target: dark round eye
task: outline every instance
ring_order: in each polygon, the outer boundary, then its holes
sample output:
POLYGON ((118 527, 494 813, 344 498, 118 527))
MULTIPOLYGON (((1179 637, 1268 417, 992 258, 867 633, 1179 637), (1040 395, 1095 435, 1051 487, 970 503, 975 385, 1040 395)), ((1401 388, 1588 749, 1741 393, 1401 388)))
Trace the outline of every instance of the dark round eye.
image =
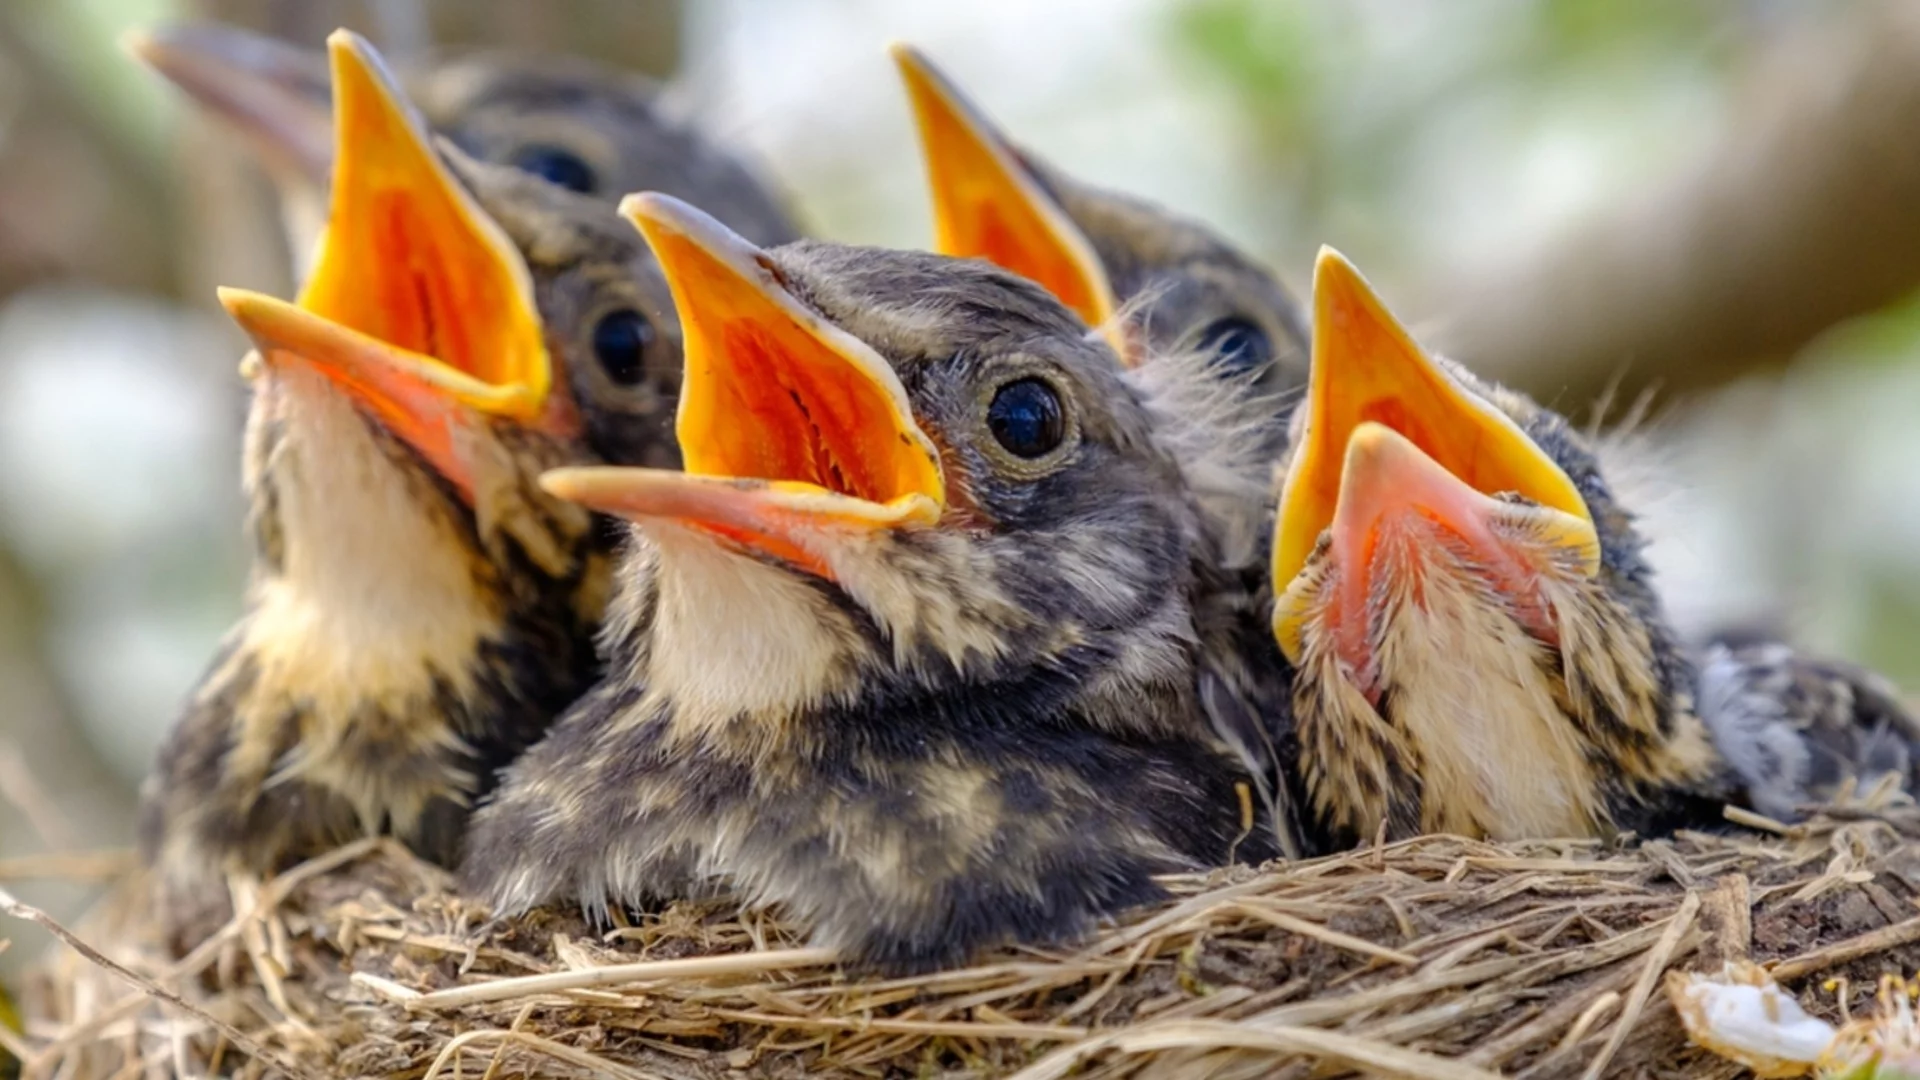
POLYGON ((542 145, 524 147, 514 155, 511 162, 513 166, 569 190, 583 194, 593 194, 598 186, 598 179, 593 169, 577 155, 560 148, 542 145))
POLYGON ((1235 316, 1221 319, 1209 325, 1202 334, 1199 348, 1211 356, 1209 364, 1228 374, 1243 374, 1262 368, 1274 359, 1274 351, 1270 338, 1264 330, 1246 318, 1235 316))
POLYGON ((622 385, 635 385, 645 374, 644 358, 645 350, 655 337, 655 330, 645 317, 631 309, 622 309, 603 316, 594 327, 592 341, 594 353, 601 366, 613 381, 622 385))
POLYGON ((1048 383, 1036 378, 1026 378, 1005 385, 997 391, 989 406, 988 423, 993 436, 1010 453, 1025 459, 1039 458, 1058 447, 1065 437, 1066 427, 1064 409, 1057 393, 1048 383))

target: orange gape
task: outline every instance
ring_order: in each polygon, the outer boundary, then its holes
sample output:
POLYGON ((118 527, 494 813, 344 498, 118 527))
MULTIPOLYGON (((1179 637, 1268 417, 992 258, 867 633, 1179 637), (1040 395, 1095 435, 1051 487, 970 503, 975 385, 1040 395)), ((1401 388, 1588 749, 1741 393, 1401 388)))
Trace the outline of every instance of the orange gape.
MULTIPOLYGON (((1538 523, 1581 554, 1585 573, 1598 571, 1599 544, 1585 500, 1569 476, 1504 413, 1465 390, 1412 340, 1350 263, 1331 249, 1323 249, 1315 269, 1313 353, 1302 442, 1289 465, 1281 496, 1271 564, 1273 588, 1282 594, 1307 563, 1322 534, 1330 531, 1340 580, 1330 618, 1344 653, 1359 655, 1378 544, 1413 519, 1453 534, 1475 552, 1491 579, 1517 599, 1520 610, 1538 612, 1541 631, 1550 635, 1530 568, 1514 557, 1488 527, 1502 506, 1493 495, 1516 493, 1556 513, 1538 523)), ((1275 630, 1283 649, 1297 661, 1300 647, 1300 613, 1285 605, 1276 610, 1275 630)))
POLYGON ((335 96, 335 161, 329 221, 315 263, 296 305, 243 290, 221 290, 222 303, 263 347, 268 363, 303 363, 322 373, 471 497, 472 474, 459 431, 492 415, 552 431, 577 422, 564 395, 552 395, 553 373, 526 263, 504 232, 474 201, 435 153, 426 130, 365 40, 342 30, 328 39, 335 96))
POLYGON ((542 481, 552 493, 610 513, 678 521, 783 559, 826 579, 834 576, 811 537, 935 523, 946 508, 946 490, 938 452, 913 417, 905 390, 890 365, 867 345, 807 309, 786 292, 760 251, 708 216, 668 196, 629 196, 620 209, 646 236, 670 285, 683 328, 686 365, 676 424, 685 472, 628 468, 563 469, 548 473, 542 481))
MULTIPOLYGON (((1109 328, 1118 307, 1103 263, 1084 234, 1046 192, 977 108, 925 57, 907 45, 895 45, 892 50, 910 98, 925 157, 935 220, 936 250, 943 254, 986 259, 1042 285, 1090 326, 1109 328)), ((1121 340, 1113 341, 1124 360, 1129 354, 1121 340)))
POLYGON ((372 53, 351 36, 337 34, 328 41, 335 97, 336 150, 329 219, 317 261, 298 299, 304 309, 407 351, 430 356, 484 384, 524 386, 534 407, 546 396, 550 375, 528 273, 509 240, 448 172, 434 152, 423 127, 372 53))

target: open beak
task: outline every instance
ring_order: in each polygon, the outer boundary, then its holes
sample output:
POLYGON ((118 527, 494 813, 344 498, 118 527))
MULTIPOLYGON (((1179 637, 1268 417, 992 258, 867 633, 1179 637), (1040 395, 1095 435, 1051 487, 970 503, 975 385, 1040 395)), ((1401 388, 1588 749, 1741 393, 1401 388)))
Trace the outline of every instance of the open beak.
MULTIPOLYGON (((889 47, 908 92, 920 138, 932 196, 937 251, 948 256, 983 258, 1042 285, 1086 322, 1116 338, 1120 332, 1113 322, 1117 304, 1103 264, 1087 237, 1039 182, 984 114, 918 50, 901 42, 889 47)), ((1129 357, 1123 341, 1112 341, 1123 358, 1129 357)))
MULTIPOLYGON (((1283 483, 1271 570, 1275 593, 1283 593, 1305 566, 1323 532, 1328 534, 1341 576, 1332 614, 1345 632, 1363 632, 1367 599, 1372 594, 1373 556, 1384 529, 1411 515, 1453 534, 1500 587, 1524 588, 1526 575, 1493 529, 1494 517, 1512 508, 1494 495, 1517 494, 1540 506, 1534 520, 1549 544, 1576 552, 1580 571, 1590 576, 1599 570, 1599 544, 1591 513, 1570 476, 1507 415, 1460 384, 1415 343, 1350 263, 1336 252, 1322 248, 1315 270, 1313 350, 1304 434, 1283 483)), ((1303 612, 1284 601, 1275 610, 1275 633, 1289 658, 1300 659, 1303 612)))
POLYGON ((534 300, 530 270, 505 233, 476 203, 432 150, 429 136, 368 42, 344 30, 329 37, 334 103, 336 169, 326 230, 313 268, 296 305, 240 290, 223 290, 222 303, 260 345, 266 362, 298 361, 314 366, 439 466, 452 450, 447 417, 460 408, 533 425, 547 421, 553 374, 534 300))
POLYGON ((936 447, 913 419, 909 398, 891 366, 866 344, 825 321, 789 293, 777 268, 764 253, 704 213, 672 197, 651 193, 627 197, 619 209, 648 239, 672 290, 684 332, 685 374, 676 421, 685 472, 607 467, 554 470, 541 479, 549 492, 595 509, 636 520, 670 520, 696 527, 830 578, 832 550, 851 536, 937 522, 947 504, 944 479, 936 447))
POLYGON ((128 52, 181 88, 198 103, 245 135, 282 181, 303 184, 316 194, 325 192, 333 155, 332 126, 327 66, 317 54, 273 38, 218 23, 179 23, 128 33, 121 42, 128 52))

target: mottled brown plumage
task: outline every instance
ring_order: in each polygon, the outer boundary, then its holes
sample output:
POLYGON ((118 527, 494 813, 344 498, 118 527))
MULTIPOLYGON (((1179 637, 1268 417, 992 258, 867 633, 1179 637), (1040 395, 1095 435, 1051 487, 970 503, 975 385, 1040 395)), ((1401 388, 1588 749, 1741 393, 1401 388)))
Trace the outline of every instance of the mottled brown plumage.
POLYGON ((631 206, 668 270, 688 333, 688 379, 678 421, 688 474, 568 469, 549 478, 557 491, 640 522, 608 620, 609 676, 509 770, 493 801, 477 814, 462 879, 502 915, 551 901, 603 908, 729 885, 756 903, 778 903, 853 963, 906 971, 959 960, 997 941, 1057 941, 1122 908, 1160 895, 1151 874, 1270 854, 1272 842, 1245 812, 1245 775, 1211 738, 1196 699, 1189 579, 1197 515, 1158 420, 1112 357, 1066 309, 1028 282, 984 263, 816 243, 757 250, 682 203, 648 195, 631 206))
MULTIPOLYGON (((708 206, 755 243, 782 244, 800 235, 778 196, 739 156, 662 105, 659 86, 647 78, 568 56, 444 49, 409 58, 395 74, 430 128, 478 162, 516 167, 612 207, 628 191, 658 190, 708 206)), ((250 141, 277 181, 298 266, 304 271, 309 247, 324 221, 333 151, 328 60, 322 53, 219 23, 182 21, 132 35, 129 50, 250 141)))
POLYGON ((365 44, 339 36, 334 55, 353 77, 356 164, 343 163, 335 227, 298 308, 250 294, 228 294, 226 303, 260 344, 243 464, 256 556, 246 615, 228 636, 165 745, 146 791, 141 846, 178 892, 197 890, 227 869, 269 870, 359 835, 390 831, 429 857, 453 862, 472 798, 598 674, 591 641, 609 592, 613 531, 579 506, 550 497, 534 482, 543 469, 585 461, 677 466, 670 418, 681 379, 680 334, 664 279, 644 243, 611 207, 508 168, 473 162, 449 148, 441 164, 365 44), (396 234, 364 228, 368 207, 400 207, 396 234))
POLYGON ((1558 415, 1419 350, 1344 259, 1324 251, 1316 274, 1314 370, 1287 462, 1274 545, 1275 631, 1295 666, 1291 708, 1306 795, 1318 822, 1336 843, 1437 831, 1501 838, 1645 832, 1717 816, 1717 799, 1730 793, 1723 767, 1695 710, 1693 672, 1666 621, 1629 514, 1616 503, 1591 448, 1558 415))

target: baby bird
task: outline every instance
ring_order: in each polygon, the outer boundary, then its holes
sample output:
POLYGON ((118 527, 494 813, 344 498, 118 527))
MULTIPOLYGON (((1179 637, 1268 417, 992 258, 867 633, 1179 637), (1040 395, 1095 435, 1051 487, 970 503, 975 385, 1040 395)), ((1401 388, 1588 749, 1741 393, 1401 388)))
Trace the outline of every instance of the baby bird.
MULTIPOLYGON (((757 243, 777 245, 799 237, 779 198, 739 158, 667 113, 651 80, 572 57, 532 56, 504 51, 466 50, 433 52, 401 68, 401 82, 430 128, 477 161, 515 167, 612 207, 623 193, 650 188, 701 202, 757 243)), ((324 223, 333 146, 328 59, 315 51, 214 22, 182 22, 131 34, 127 49, 249 140, 277 184, 299 268, 308 266, 307 249, 324 223)))
POLYGON ((363 40, 341 32, 330 41, 339 144, 330 227, 298 306, 230 289, 221 299, 259 344, 243 465, 256 555, 246 614, 228 636, 165 743, 143 796, 142 851, 186 895, 230 869, 268 871, 366 833, 390 832, 436 861, 454 861, 471 801, 598 673, 591 641, 610 591, 612 534, 583 507, 548 496, 534 481, 545 467, 602 460, 670 467, 679 463, 668 420, 680 380, 679 332, 664 279, 640 239, 608 208, 513 170, 435 156, 425 131, 363 40))
POLYGON ((1124 360, 1135 365, 1148 354, 1203 352, 1225 371, 1246 375, 1268 391, 1300 386, 1305 376, 1307 327, 1297 302, 1272 274, 1207 227, 1142 199, 1085 185, 1013 144, 949 78, 913 47, 898 43, 891 48, 913 108, 932 194, 937 252, 989 260, 1042 284, 1091 326, 1104 329, 1124 360))
MULTIPOLYGON (((1227 443, 1269 464, 1285 446, 1287 413, 1306 377, 1308 327, 1297 302, 1272 274, 1207 227, 1141 199, 1084 185, 1012 144, 965 94, 924 55, 903 43, 892 48, 918 127, 933 203, 937 250, 948 255, 985 258, 1045 286, 1106 338, 1144 380, 1197 360, 1225 378, 1175 381, 1190 392, 1165 404, 1188 426, 1234 426, 1261 436, 1227 443)), ((1289 857, 1301 855, 1283 760, 1293 754, 1289 745, 1274 745, 1269 717, 1285 710, 1285 685, 1264 609, 1256 599, 1263 588, 1272 498, 1262 472, 1242 462, 1209 462, 1203 453, 1182 452, 1192 489, 1203 512, 1203 543, 1197 548, 1195 597, 1201 640, 1197 647, 1202 697, 1220 735, 1237 748, 1256 777, 1289 857)), ((1208 439, 1201 450, 1218 449, 1221 441, 1208 439)))
POLYGON ((1272 555, 1273 633, 1295 669, 1291 706, 1307 802, 1336 844, 1438 831, 1490 838, 1606 836, 1623 830, 1652 831, 1688 820, 1716 820, 1727 786, 1721 762, 1695 709, 1693 673, 1666 622, 1629 515, 1615 502, 1593 453, 1561 417, 1421 350, 1344 258, 1323 249, 1315 271, 1313 364, 1282 483, 1272 555))
POLYGON ((660 257, 686 329, 686 372, 677 424, 687 472, 605 468, 557 470, 542 481, 551 491, 638 524, 607 623, 610 675, 508 771, 493 800, 478 812, 461 878, 501 916, 560 900, 599 910, 729 883, 753 903, 777 903, 855 966, 910 972, 958 961, 996 942, 1056 942, 1121 909, 1162 895, 1151 875, 1270 855, 1235 762, 1212 743, 1195 701, 1187 582, 1196 516, 1151 410, 1077 318, 1032 283, 983 262, 808 242, 764 251, 671 197, 643 194, 624 206, 660 257))

